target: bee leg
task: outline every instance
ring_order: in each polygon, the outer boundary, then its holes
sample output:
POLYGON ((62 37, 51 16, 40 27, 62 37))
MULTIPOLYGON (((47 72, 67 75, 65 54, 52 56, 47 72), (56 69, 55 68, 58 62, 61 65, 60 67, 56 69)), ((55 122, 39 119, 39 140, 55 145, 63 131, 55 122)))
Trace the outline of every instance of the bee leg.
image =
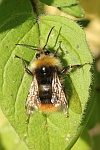
POLYGON ((30 116, 33 112, 33 107, 29 105, 29 102, 28 104, 26 100, 26 104, 25 107, 27 115, 26 124, 28 124, 30 119, 30 116))
POLYGON ((29 106, 29 105, 30 104, 26 105, 26 111, 27 115, 26 124, 28 124, 30 119, 31 114, 35 113, 34 112, 34 108, 35 109, 33 106, 29 106))
POLYGON ((23 67, 26 73, 28 73, 28 74, 33 76, 33 74, 26 66, 26 64, 24 60, 22 60, 24 59, 20 57, 16 55, 15 54, 15 58, 21 59, 22 61, 23 67))
POLYGON ((26 124, 28 124, 30 119, 30 114, 27 114, 26 124))
POLYGON ((38 108, 37 106, 33 101, 29 102, 26 101, 26 105, 25 105, 27 116, 26 122, 28 125, 30 118, 30 116, 36 112, 34 111, 39 109, 38 108))
POLYGON ((89 63, 86 63, 78 65, 67 66, 63 68, 60 72, 61 76, 62 75, 66 73, 70 73, 73 69, 80 68, 87 64, 91 64, 89 63))

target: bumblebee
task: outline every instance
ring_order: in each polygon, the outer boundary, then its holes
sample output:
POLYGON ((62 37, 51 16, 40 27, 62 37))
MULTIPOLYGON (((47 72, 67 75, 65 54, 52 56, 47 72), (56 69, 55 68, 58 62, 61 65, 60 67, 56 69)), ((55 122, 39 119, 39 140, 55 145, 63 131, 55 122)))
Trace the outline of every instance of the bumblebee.
POLYGON ((28 117, 27 121, 27 123, 29 119, 31 114, 34 113, 35 110, 40 110, 45 113, 50 112, 54 112, 62 108, 63 108, 66 115, 67 115, 68 105, 68 97, 64 90, 63 85, 61 78, 64 74, 69 72, 71 69, 80 67, 86 64, 80 65, 67 66, 63 68, 59 58, 58 57, 58 50, 59 50, 61 46, 61 42, 59 42, 59 46, 55 52, 53 53, 52 53, 48 50, 46 48, 50 35, 54 27, 52 27, 49 33, 47 38, 46 43, 42 49, 34 48, 25 44, 15 44, 18 45, 23 46, 30 49, 34 50, 34 49, 38 51, 37 55, 36 53, 36 58, 31 64, 30 71, 27 67, 24 60, 18 56, 15 56, 18 58, 22 60, 23 66, 25 71, 32 76, 32 81, 29 92, 27 97, 26 104, 26 108, 28 117))

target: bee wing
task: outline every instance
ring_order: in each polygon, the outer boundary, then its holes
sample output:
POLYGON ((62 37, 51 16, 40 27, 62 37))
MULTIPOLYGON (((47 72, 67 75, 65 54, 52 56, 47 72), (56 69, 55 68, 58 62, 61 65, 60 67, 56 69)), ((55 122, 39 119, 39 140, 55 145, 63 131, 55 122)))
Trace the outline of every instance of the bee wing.
POLYGON ((63 88, 61 84, 60 80, 57 74, 57 72, 55 72, 53 76, 52 85, 52 97, 51 101, 55 106, 56 107, 60 105, 64 105, 64 112, 67 113, 68 103, 67 104, 67 99, 63 90, 63 88))
POLYGON ((38 107, 40 104, 40 102, 38 90, 38 83, 36 77, 36 75, 34 75, 34 77, 30 87, 29 93, 27 98, 26 103, 27 114, 29 114, 33 113, 34 108, 35 109, 38 109, 38 107))

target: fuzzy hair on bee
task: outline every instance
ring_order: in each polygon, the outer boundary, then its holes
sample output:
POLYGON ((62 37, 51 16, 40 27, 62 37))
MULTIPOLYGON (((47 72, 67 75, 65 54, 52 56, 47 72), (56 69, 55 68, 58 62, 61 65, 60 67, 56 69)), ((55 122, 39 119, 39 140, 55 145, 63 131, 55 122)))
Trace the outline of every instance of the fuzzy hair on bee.
POLYGON ((30 115, 34 113, 35 110, 39 110, 45 113, 50 112, 54 112, 60 110, 62 107, 63 109, 65 114, 67 115, 68 109, 68 97, 64 90, 62 79, 61 77, 65 74, 69 72, 70 72, 70 70, 74 68, 78 68, 83 66, 88 63, 86 63, 82 65, 76 65, 63 67, 58 56, 58 50, 59 50, 61 46, 61 42, 59 42, 59 46, 55 52, 53 53, 52 53, 48 50, 46 48, 50 35, 54 27, 53 25, 47 37, 46 43, 42 49, 34 48, 25 44, 17 44, 15 45, 23 46, 30 49, 38 51, 36 55, 36 59, 35 60, 31 62, 31 64, 30 71, 27 67, 25 62, 21 57, 17 56, 14 57, 21 59, 25 71, 32 76, 32 81, 27 98, 26 102, 26 106, 27 116, 28 114, 27 122, 29 122, 30 115))

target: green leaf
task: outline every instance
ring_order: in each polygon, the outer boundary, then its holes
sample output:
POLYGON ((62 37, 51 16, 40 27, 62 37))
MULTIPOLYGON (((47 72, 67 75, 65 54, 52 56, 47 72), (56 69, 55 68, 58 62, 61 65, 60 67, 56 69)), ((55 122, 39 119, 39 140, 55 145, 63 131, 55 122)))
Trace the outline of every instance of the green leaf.
POLYGON ((64 1, 58 0, 51 1, 49 0, 50 1, 44 0, 39 0, 42 2, 50 6, 52 6, 56 7, 62 11, 66 13, 75 17, 82 18, 84 15, 83 11, 78 4, 79 0, 67 0, 69 1, 62 0, 64 1))
POLYGON ((16 43, 22 43, 38 47, 42 47, 45 45, 48 33, 53 26, 55 26, 51 34, 48 42, 47 49, 49 49, 53 52, 57 49, 60 41, 62 41, 61 46, 61 51, 59 51, 59 55, 61 62, 63 66, 81 64, 88 62, 92 63, 92 57, 90 51, 86 42, 85 35, 83 31, 76 23, 71 20, 64 17, 56 16, 43 16, 39 17, 39 27, 36 21, 35 15, 32 13, 32 9, 30 3, 24 0, 7 4, 7 6, 2 4, 0 7, 2 8, 2 15, 6 7, 10 9, 13 5, 14 10, 13 14, 5 14, 5 17, 1 19, 0 24, 0 55, 1 57, 0 62, 1 66, 0 71, 0 88, 1 86, 0 95, 0 105, 3 112, 21 139, 26 143, 30 150, 37 149, 35 150, 54 149, 61 150, 66 149, 70 149, 77 139, 86 124, 89 114, 87 114, 90 108, 92 102, 89 97, 89 87, 92 81, 90 71, 91 65, 86 65, 80 69, 76 69, 69 74, 65 76, 65 88, 69 97, 69 107, 68 111, 70 116, 67 119, 62 112, 58 112, 50 114, 42 114, 42 112, 37 112, 31 116, 29 124, 25 124, 27 116, 26 117, 25 103, 30 85, 32 78, 23 71, 22 62, 18 59, 14 58, 16 54, 29 62, 34 58, 35 51, 29 50, 23 47, 15 46, 16 43), (20 8, 18 4, 18 3, 20 3, 20 8))
POLYGON ((83 11, 80 7, 80 6, 76 4, 77 5, 66 6, 68 7, 64 6, 66 7, 62 7, 58 8, 62 11, 75 17, 81 18, 85 16, 84 15, 83 11))
POLYGON ((9 123, 5 117, 2 113, 0 109, 0 150, 28 150, 28 149, 24 142, 20 140, 20 139, 14 130, 9 123))
POLYGON ((41 2, 51 6, 59 7, 64 6, 71 6, 69 5, 75 4, 79 2, 79 0, 65 0, 67 1, 63 0, 52 0, 54 1, 50 0, 49 1, 47 0, 40 0, 41 2))
POLYGON ((99 61, 99 58, 96 62, 95 60, 95 66, 93 72, 94 70, 94 82, 93 93, 93 97, 92 95, 93 99, 93 106, 94 104, 93 110, 88 122, 87 127, 90 129, 95 127, 96 125, 97 123, 97 126, 100 122, 100 116, 97 114, 100 114, 100 108, 99 110, 100 102, 100 73, 97 69, 99 68, 96 68, 100 65, 98 65, 99 61))

